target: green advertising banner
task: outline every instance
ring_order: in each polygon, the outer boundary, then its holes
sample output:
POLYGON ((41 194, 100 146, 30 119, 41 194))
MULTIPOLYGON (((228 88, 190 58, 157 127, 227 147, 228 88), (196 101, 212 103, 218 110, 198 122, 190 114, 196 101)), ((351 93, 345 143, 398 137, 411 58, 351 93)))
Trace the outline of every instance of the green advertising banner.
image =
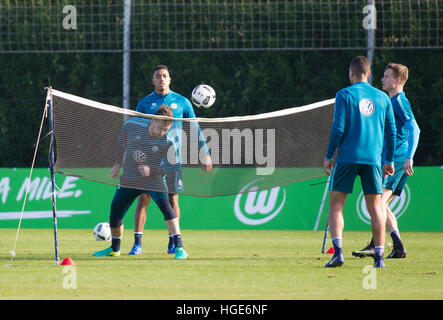
MULTIPOLYGON (((228 229, 323 230, 326 226, 328 207, 327 176, 262 191, 255 191, 259 179, 252 178, 242 188, 246 193, 231 196, 215 197, 206 197, 180 196, 181 218, 181 228, 186 229, 228 229)), ((19 169, 5 168, 0 170, 0 228, 17 228, 21 214, 23 218, 21 228, 52 228, 52 208, 50 175, 48 169, 35 169, 29 181, 30 169, 19 169), (28 193, 25 203, 26 187, 29 183, 28 193)), ((391 203, 391 208, 398 220, 399 226, 403 231, 443 231, 443 214, 441 208, 440 197, 443 185, 443 171, 441 167, 418 167, 410 178, 403 193, 391 203)), ((116 187, 86 180, 75 177, 56 174, 56 205, 59 228, 92 228, 99 222, 108 221, 110 206, 116 187)), ((359 178, 356 179, 353 193, 348 196, 344 212, 345 230, 370 230, 370 219, 361 190, 359 178)), ((156 229, 165 228, 163 217, 153 201, 149 206, 146 228, 156 229)), ((133 214, 135 207, 135 202, 125 217, 125 228, 133 228, 133 214)))

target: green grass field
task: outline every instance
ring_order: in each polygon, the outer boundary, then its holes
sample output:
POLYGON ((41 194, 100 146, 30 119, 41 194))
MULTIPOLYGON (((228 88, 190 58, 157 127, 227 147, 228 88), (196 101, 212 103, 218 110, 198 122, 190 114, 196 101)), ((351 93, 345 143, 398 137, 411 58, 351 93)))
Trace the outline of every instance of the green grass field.
POLYGON ((16 229, 1 229, 0 243, 0 299, 126 299, 209 300, 316 299, 443 299, 443 233, 402 232, 402 237, 408 252, 407 259, 386 260, 386 269, 377 269, 375 274, 363 273, 365 266, 372 265, 372 259, 359 259, 351 256, 351 250, 362 248, 370 238, 370 232, 344 232, 345 263, 341 268, 327 269, 323 266, 332 256, 320 253, 323 231, 210 231, 182 230, 184 244, 190 256, 187 260, 178 261, 165 253, 167 238, 166 230, 145 230, 143 241, 144 247, 143 256, 127 256, 132 243, 132 230, 125 230, 120 257, 94 258, 92 253, 109 245, 109 243, 95 241, 90 230, 59 230, 59 242, 60 258, 71 257, 76 263, 76 267, 69 270, 62 266, 56 266, 53 261, 54 254, 52 230, 38 229, 21 229, 12 267, 3 267, 10 262, 9 252, 14 244, 16 229), (376 280, 376 289, 364 289, 369 275, 376 280), (64 284, 73 284, 74 274, 76 289, 63 288, 64 284))

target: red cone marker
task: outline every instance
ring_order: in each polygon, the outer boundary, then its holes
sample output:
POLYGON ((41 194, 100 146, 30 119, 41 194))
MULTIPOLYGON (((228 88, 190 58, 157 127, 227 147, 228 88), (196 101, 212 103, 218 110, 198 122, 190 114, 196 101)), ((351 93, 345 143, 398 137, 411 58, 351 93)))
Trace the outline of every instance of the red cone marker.
POLYGON ((75 265, 74 261, 70 258, 64 258, 61 263, 60 265, 75 265))

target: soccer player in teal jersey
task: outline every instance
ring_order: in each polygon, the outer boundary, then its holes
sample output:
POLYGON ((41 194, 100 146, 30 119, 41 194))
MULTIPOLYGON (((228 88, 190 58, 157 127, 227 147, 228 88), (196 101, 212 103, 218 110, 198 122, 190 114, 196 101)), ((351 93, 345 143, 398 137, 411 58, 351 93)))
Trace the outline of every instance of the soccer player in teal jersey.
POLYGON ((334 116, 327 152, 323 166, 326 174, 331 176, 330 180, 329 211, 328 222, 335 252, 332 258, 324 267, 338 267, 344 263, 342 248, 342 240, 344 224, 343 215, 343 209, 347 195, 352 192, 354 181, 359 174, 367 206, 371 216, 371 227, 377 254, 374 257, 374 267, 384 268, 385 214, 381 197, 382 191, 382 176, 394 174, 393 158, 396 132, 394 118, 391 101, 385 93, 371 86, 367 81, 370 74, 370 62, 366 57, 358 56, 352 60, 349 70, 349 77, 352 85, 337 92, 335 101, 334 116), (381 158, 384 136, 386 136, 386 157, 382 173, 381 158), (333 154, 338 147, 338 152, 332 175, 330 171, 334 163, 333 154))
MULTIPOLYGON (((115 152, 115 163, 111 170, 111 178, 119 178, 120 169, 123 165, 123 173, 120 177, 120 183, 116 191, 111 205, 110 222, 112 241, 111 247, 96 252, 92 255, 97 257, 108 256, 119 256, 121 240, 123 233, 123 219, 128 209, 132 203, 140 194, 147 193, 154 199, 163 214, 169 233, 173 235, 174 243, 176 247, 175 254, 175 259, 184 259, 188 256, 183 247, 180 231, 178 217, 169 202, 165 177, 164 163, 169 162, 176 162, 176 159, 167 159, 175 154, 174 144, 166 135, 172 124, 172 120, 162 119, 147 120, 143 118, 133 118, 124 123, 116 143, 115 152)), ((162 106, 157 110, 156 115, 172 117, 172 112, 168 106, 162 106)))
MULTIPOLYGON (((406 258, 406 250, 404 246, 399 233, 398 224, 395 216, 388 206, 395 196, 400 196, 402 191, 405 186, 409 176, 413 175, 413 157, 418 144, 420 131, 411 108, 411 105, 403 90, 408 77, 408 68, 403 65, 394 63, 390 63, 386 66, 382 82, 383 88, 390 96, 393 107, 397 132, 397 141, 394 159, 395 174, 386 178, 383 183, 383 192, 382 199, 386 204, 386 209, 387 221, 386 226, 393 241, 393 248, 387 258, 406 258)), ((371 256, 375 255, 374 242, 372 239, 370 244, 361 250, 351 252, 353 255, 359 257, 371 256)), ((383 151, 382 158, 385 156, 383 151)))
MULTIPOLYGON (((152 82, 154 86, 154 91, 139 101, 137 106, 136 111, 143 113, 150 114, 154 113, 160 105, 167 105, 172 109, 174 118, 178 119, 189 118, 195 118, 195 113, 189 100, 181 95, 174 92, 170 89, 171 78, 169 72, 168 67, 164 65, 157 65, 154 70, 152 82)), ((146 219, 146 212, 150 199, 149 195, 142 195, 138 200, 134 217, 134 244, 129 254, 134 254, 139 255, 142 251, 142 244, 141 240, 146 219)), ((184 186, 181 171, 181 162, 166 167, 167 173, 166 177, 169 191, 169 199, 180 220, 180 211, 178 199, 178 192, 183 191, 184 186)), ((174 121, 169 134, 176 145, 178 159, 181 159, 182 125, 182 121, 174 121)), ((203 171, 208 171, 212 169, 212 162, 203 137, 199 128, 197 128, 199 133, 199 148, 205 148, 207 157, 202 165, 203 171)), ((170 235, 167 253, 174 254, 174 244, 170 235)), ((198 126, 194 121, 191 125, 198 126)))

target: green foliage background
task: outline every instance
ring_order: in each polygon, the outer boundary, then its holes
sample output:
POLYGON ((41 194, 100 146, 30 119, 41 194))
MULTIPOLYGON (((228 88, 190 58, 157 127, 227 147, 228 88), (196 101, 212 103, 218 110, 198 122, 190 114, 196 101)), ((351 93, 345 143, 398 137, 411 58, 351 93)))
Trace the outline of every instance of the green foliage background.
MULTIPOLYGON (((134 110, 138 100, 153 91, 151 80, 153 67, 158 64, 168 64, 171 73, 173 90, 188 97, 196 84, 207 83, 214 87, 217 93, 217 102, 209 110, 195 109, 198 117, 219 117, 262 113, 306 104, 332 98, 339 89, 348 85, 348 64, 355 55, 366 55, 366 50, 339 50, 340 47, 357 48, 365 46, 366 31, 361 28, 362 8, 368 1, 296 1, 274 2, 253 0, 238 2, 207 0, 196 3, 187 0, 177 7, 177 1, 132 1, 131 57, 131 106, 134 110), (217 49, 212 51, 179 52, 175 51, 157 51, 170 44, 173 49, 175 41, 186 43, 182 49, 217 49), (272 32, 263 32, 249 22, 267 20, 273 21, 272 32), (230 51, 223 48, 249 49, 258 45, 261 49, 290 48, 313 49, 311 50, 230 51), (209 6, 227 7, 229 14, 212 12, 209 20, 209 6), (287 18, 295 29, 287 29, 287 18), (212 24, 210 33, 206 24, 210 19, 212 24)), ((46 96, 44 87, 51 86, 56 89, 109 104, 122 106, 122 47, 123 9, 122 2, 117 0, 98 0, 93 2, 82 0, 0 1, 0 167, 30 167, 46 96), (79 29, 66 31, 60 27, 64 18, 63 5, 74 4, 78 9, 79 29)), ((420 142, 415 157, 415 165, 443 165, 443 72, 443 55, 441 49, 405 49, 400 47, 443 47, 438 17, 441 12, 437 2, 376 2, 377 10, 376 48, 374 62, 373 69, 374 85, 379 88, 385 65, 390 61, 407 65, 410 70, 410 77, 405 89, 421 130, 420 142)), ((47 167, 48 139, 43 139, 36 166, 47 167)))
MULTIPOLYGON (((337 90, 349 85, 347 72, 349 63, 353 56, 360 54, 365 55, 364 51, 339 50, 341 51, 271 51, 249 52, 133 53, 131 57, 131 108, 135 109, 137 101, 154 90, 151 83, 153 66, 164 63, 169 66, 172 79, 171 87, 174 91, 189 97, 194 86, 200 83, 207 83, 214 87, 217 93, 217 101, 211 109, 195 109, 198 117, 218 117, 255 114, 299 106, 334 97, 337 90)), ((55 89, 118 106, 122 106, 122 55, 118 53, 93 54, 89 53, 41 54, 0 54, 0 167, 27 167, 31 165, 46 94, 44 87, 51 86, 55 89)), ((441 50, 376 50, 373 64, 374 86, 381 88, 380 80, 387 62, 398 62, 407 65, 411 72, 405 89, 421 130, 421 136, 415 159, 415 165, 440 165, 443 161, 443 135, 441 127, 443 120, 443 58, 441 50)), ((40 147, 36 166, 47 167, 48 139, 44 139, 40 147)), ((46 125, 43 134, 48 132, 46 125)))

